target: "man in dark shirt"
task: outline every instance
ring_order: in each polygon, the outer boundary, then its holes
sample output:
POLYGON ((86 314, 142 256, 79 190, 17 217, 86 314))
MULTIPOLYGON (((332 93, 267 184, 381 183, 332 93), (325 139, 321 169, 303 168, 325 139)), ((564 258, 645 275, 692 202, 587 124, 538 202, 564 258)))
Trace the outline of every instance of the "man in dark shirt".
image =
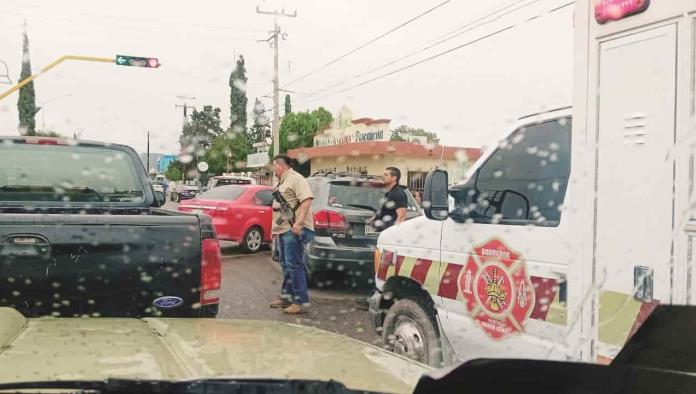
MULTIPOLYGON (((372 224, 375 229, 380 232, 394 225, 402 222, 406 219, 408 202, 408 198, 403 188, 399 184, 401 173, 399 169, 395 167, 389 167, 384 170, 383 180, 386 191, 382 206, 373 219, 372 224)), ((354 300, 362 310, 369 310, 369 297, 365 298, 364 297, 354 300)))
POLYGON ((394 167, 389 167, 384 170, 383 178, 386 191, 381 209, 376 214, 373 224, 377 231, 382 231, 396 224, 403 222, 406 218, 408 201, 407 196, 404 190, 399 184, 401 173, 399 169, 394 167))

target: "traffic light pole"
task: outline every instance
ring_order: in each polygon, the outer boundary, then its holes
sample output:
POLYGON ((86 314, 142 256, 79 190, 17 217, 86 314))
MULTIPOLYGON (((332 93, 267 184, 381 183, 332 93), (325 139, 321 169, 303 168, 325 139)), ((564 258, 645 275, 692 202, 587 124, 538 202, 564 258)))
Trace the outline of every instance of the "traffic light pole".
POLYGON ((3 99, 57 66, 67 60, 95 62, 115 63, 115 65, 141 67, 156 68, 161 67, 158 58, 149 58, 119 55, 114 58, 84 56, 72 55, 66 55, 57 59, 40 70, 39 72, 28 77, 4 92, 0 94, 0 100, 3 99))
POLYGON ((116 62, 113 58, 93 57, 85 56, 67 55, 59 58, 43 68, 39 72, 28 77, 18 83, 9 89, 0 94, 0 101, 11 94, 50 70, 67 60, 84 61, 112 63, 116 62))

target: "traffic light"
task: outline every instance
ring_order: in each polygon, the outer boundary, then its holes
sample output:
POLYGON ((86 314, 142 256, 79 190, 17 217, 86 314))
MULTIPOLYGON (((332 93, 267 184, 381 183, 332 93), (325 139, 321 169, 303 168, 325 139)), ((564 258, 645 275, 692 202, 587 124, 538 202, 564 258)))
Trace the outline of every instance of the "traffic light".
POLYGON ((151 68, 157 68, 161 66, 160 65, 158 58, 139 57, 123 55, 116 55, 115 62, 117 65, 126 66, 140 67, 151 68))

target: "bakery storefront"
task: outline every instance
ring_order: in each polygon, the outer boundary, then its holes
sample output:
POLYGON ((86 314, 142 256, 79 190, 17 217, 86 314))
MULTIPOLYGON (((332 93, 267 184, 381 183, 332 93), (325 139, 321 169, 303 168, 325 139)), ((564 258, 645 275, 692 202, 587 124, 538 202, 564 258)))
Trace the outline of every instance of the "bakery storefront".
POLYGON ((427 173, 436 167, 447 169, 451 183, 462 179, 473 162, 480 157, 481 151, 476 148, 454 147, 423 143, 416 137, 410 141, 390 141, 391 134, 388 119, 377 119, 364 118, 353 120, 350 126, 339 129, 328 129, 314 137, 314 147, 300 148, 288 151, 289 156, 303 162, 309 160, 312 174, 321 172, 326 173, 354 173, 374 175, 381 175, 386 167, 398 167, 402 172, 401 184, 412 190, 422 190, 427 173))

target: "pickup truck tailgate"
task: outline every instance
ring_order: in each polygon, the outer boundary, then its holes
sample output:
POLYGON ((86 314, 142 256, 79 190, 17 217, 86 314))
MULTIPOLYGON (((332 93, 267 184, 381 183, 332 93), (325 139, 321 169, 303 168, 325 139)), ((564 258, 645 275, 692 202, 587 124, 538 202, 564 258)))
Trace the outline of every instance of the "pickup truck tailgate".
POLYGON ((145 214, 138 215, 3 214, 0 218, 0 306, 12 306, 27 316, 165 316, 194 317, 200 315, 201 241, 199 218, 193 215, 170 216, 145 214), (164 296, 166 302, 158 302, 163 308, 155 307, 153 301, 164 296))

